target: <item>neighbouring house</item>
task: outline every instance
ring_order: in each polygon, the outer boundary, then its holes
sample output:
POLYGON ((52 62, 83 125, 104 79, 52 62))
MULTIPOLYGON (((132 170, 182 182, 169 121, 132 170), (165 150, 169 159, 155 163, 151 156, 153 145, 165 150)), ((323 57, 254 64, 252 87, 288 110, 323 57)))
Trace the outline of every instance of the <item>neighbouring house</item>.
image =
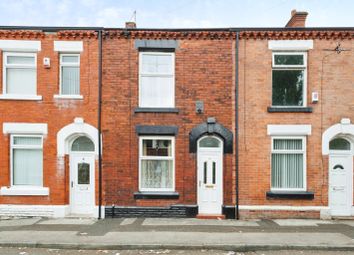
POLYGON ((188 217, 211 218, 326 218, 337 216, 354 216, 353 162, 354 142, 354 27, 306 28, 305 24, 307 13, 294 10, 288 23, 282 28, 169 29, 139 29, 130 21, 125 28, 86 28, 4 27, 0 29, 1 72, 0 119, 3 135, 0 141, 0 215, 19 215, 63 217, 69 215, 97 217, 188 217))
POLYGON ((1 28, 0 33, 0 79, 1 83, 0 108, 1 135, 0 144, 0 215, 40 216, 63 217, 69 214, 86 214, 97 215, 95 200, 97 181, 98 136, 97 123, 98 95, 98 40, 95 28, 88 30, 77 30, 54 28, 1 28))

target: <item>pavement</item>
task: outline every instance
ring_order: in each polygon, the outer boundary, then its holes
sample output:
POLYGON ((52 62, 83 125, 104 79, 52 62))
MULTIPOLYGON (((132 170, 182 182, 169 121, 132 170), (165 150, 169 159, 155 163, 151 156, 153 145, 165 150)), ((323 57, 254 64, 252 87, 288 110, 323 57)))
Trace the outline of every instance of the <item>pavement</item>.
POLYGON ((146 250, 153 249, 192 250, 199 251, 203 249, 241 252, 269 250, 311 250, 334 251, 345 251, 354 252, 354 220, 340 220, 332 221, 293 219, 239 221, 233 220, 174 219, 164 218, 128 218, 112 219, 108 218, 103 220, 74 218, 56 219, 34 218, 25 218, 21 219, 0 219, 0 247, 25 247, 29 248, 101 250, 146 250))

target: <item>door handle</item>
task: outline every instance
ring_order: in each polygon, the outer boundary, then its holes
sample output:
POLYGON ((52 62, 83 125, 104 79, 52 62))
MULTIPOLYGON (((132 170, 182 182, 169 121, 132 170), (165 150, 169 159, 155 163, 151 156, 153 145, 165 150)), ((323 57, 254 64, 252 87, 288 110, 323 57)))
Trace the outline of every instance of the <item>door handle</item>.
POLYGON ((73 181, 71 181, 71 188, 73 188, 73 181))
POLYGON ((201 181, 199 179, 199 187, 201 187, 201 181))

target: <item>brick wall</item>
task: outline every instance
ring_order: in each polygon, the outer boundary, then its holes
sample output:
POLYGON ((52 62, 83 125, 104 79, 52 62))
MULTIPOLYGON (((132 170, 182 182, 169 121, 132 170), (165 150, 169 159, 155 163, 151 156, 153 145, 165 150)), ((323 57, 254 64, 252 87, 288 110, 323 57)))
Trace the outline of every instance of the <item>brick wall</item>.
MULTIPOLYGON (((76 38, 72 37, 59 38, 57 33, 42 34, 36 38, 25 38, 19 33, 14 32, 10 34, 5 32, 0 34, 0 39, 7 40, 41 40, 41 50, 37 55, 37 94, 42 95, 43 99, 38 101, 0 100, 0 128, 1 132, 0 139, 0 186, 10 186, 10 154, 9 135, 3 135, 2 128, 4 122, 48 123, 48 134, 44 136, 43 149, 43 186, 50 188, 50 196, 0 196, 0 204, 39 204, 44 205, 51 204, 60 205, 68 203, 69 171, 67 157, 64 164, 60 165, 57 156, 57 132, 65 126, 72 123, 75 117, 82 117, 86 123, 96 126, 97 120, 97 94, 98 72, 98 44, 97 39, 77 36, 76 38), (80 100, 54 99, 53 96, 59 93, 59 53, 54 51, 53 40, 78 40, 83 41, 83 52, 81 53, 80 80, 80 89, 84 99, 80 100), (51 61, 51 65, 50 69, 45 69, 42 63, 44 57, 49 57, 51 61)), ((2 94, 2 72, 0 72, 0 90, 2 94)), ((2 71, 2 58, 1 56, 0 68, 2 71)))
MULTIPOLYGON (((323 49, 335 49, 337 40, 322 40, 316 39, 314 43, 314 49, 308 51, 308 67, 307 92, 308 106, 313 108, 313 113, 267 113, 267 107, 271 105, 272 83, 271 79, 272 51, 268 49, 268 40, 240 40, 240 102, 239 107, 240 117, 239 121, 240 161, 240 205, 258 205, 327 206, 328 202, 328 156, 322 156, 322 134, 329 127, 340 122, 341 118, 349 118, 354 121, 354 69, 352 64, 354 60, 354 52, 350 51, 337 54, 333 52, 323 51, 323 49), (307 190, 315 193, 314 200, 267 200, 265 193, 270 190, 270 180, 271 166, 270 159, 271 137, 267 135, 267 124, 311 124, 313 133, 307 137, 307 190), (311 102, 311 92, 319 92, 319 101, 316 105, 311 102)), ((353 48, 354 44, 353 40, 343 40, 341 45, 345 48, 353 48)), ((243 214, 266 216, 263 211, 244 211, 243 214)), ((291 212, 278 212, 285 215, 294 216, 291 212)), ((308 213, 309 218, 316 216, 308 213)))
MULTIPOLYGON (((217 122, 234 132, 234 73, 233 69, 234 57, 234 42, 230 40, 181 40, 175 55, 175 89, 176 106, 180 113, 134 113, 134 109, 138 106, 138 51, 134 47, 134 39, 112 38, 104 41, 103 60, 103 164, 105 191, 105 203, 109 205, 113 204, 123 206, 165 206, 175 204, 196 204, 196 182, 196 154, 189 152, 189 132, 196 126, 206 121, 207 117, 216 117, 217 122), (138 191, 138 137, 135 131, 135 125, 175 125, 179 127, 179 131, 176 137, 175 150, 175 182, 176 190, 180 195, 178 200, 134 200, 133 193, 138 191), (195 104, 196 100, 203 100, 205 109, 204 114, 195 114, 195 104)), ((224 154, 224 204, 232 204, 232 195, 234 175, 233 166, 234 154, 224 154)))

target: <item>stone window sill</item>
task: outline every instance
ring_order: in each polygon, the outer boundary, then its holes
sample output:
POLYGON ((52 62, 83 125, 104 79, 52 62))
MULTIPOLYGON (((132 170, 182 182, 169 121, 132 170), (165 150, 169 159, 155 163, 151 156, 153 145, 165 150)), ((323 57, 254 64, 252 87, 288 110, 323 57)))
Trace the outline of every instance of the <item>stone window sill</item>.
POLYGON ((49 188, 47 187, 27 186, 13 186, 9 187, 1 187, 0 191, 0 195, 5 196, 48 196, 49 194, 49 188))
POLYGON ((35 101, 42 100, 42 96, 38 95, 29 95, 11 94, 1 94, 0 96, 0 100, 24 100, 28 101, 32 100, 35 101))
POLYGON ((280 113, 278 112, 287 113, 297 113, 295 112, 304 113, 312 113, 313 109, 312 107, 281 107, 271 106, 267 108, 267 111, 270 113, 280 113))
POLYGON ((83 99, 83 96, 81 95, 54 95, 53 98, 56 99, 64 99, 75 100, 79 100, 83 99))
POLYGON ((314 199, 314 192, 302 191, 268 191, 266 194, 267 199, 293 199, 310 200, 314 199))
POLYGON ((179 193, 177 192, 135 192, 134 195, 134 199, 178 199, 179 197, 179 193))
POLYGON ((152 108, 142 107, 138 107, 134 109, 135 114, 136 113, 179 113, 179 109, 175 108, 152 108))

